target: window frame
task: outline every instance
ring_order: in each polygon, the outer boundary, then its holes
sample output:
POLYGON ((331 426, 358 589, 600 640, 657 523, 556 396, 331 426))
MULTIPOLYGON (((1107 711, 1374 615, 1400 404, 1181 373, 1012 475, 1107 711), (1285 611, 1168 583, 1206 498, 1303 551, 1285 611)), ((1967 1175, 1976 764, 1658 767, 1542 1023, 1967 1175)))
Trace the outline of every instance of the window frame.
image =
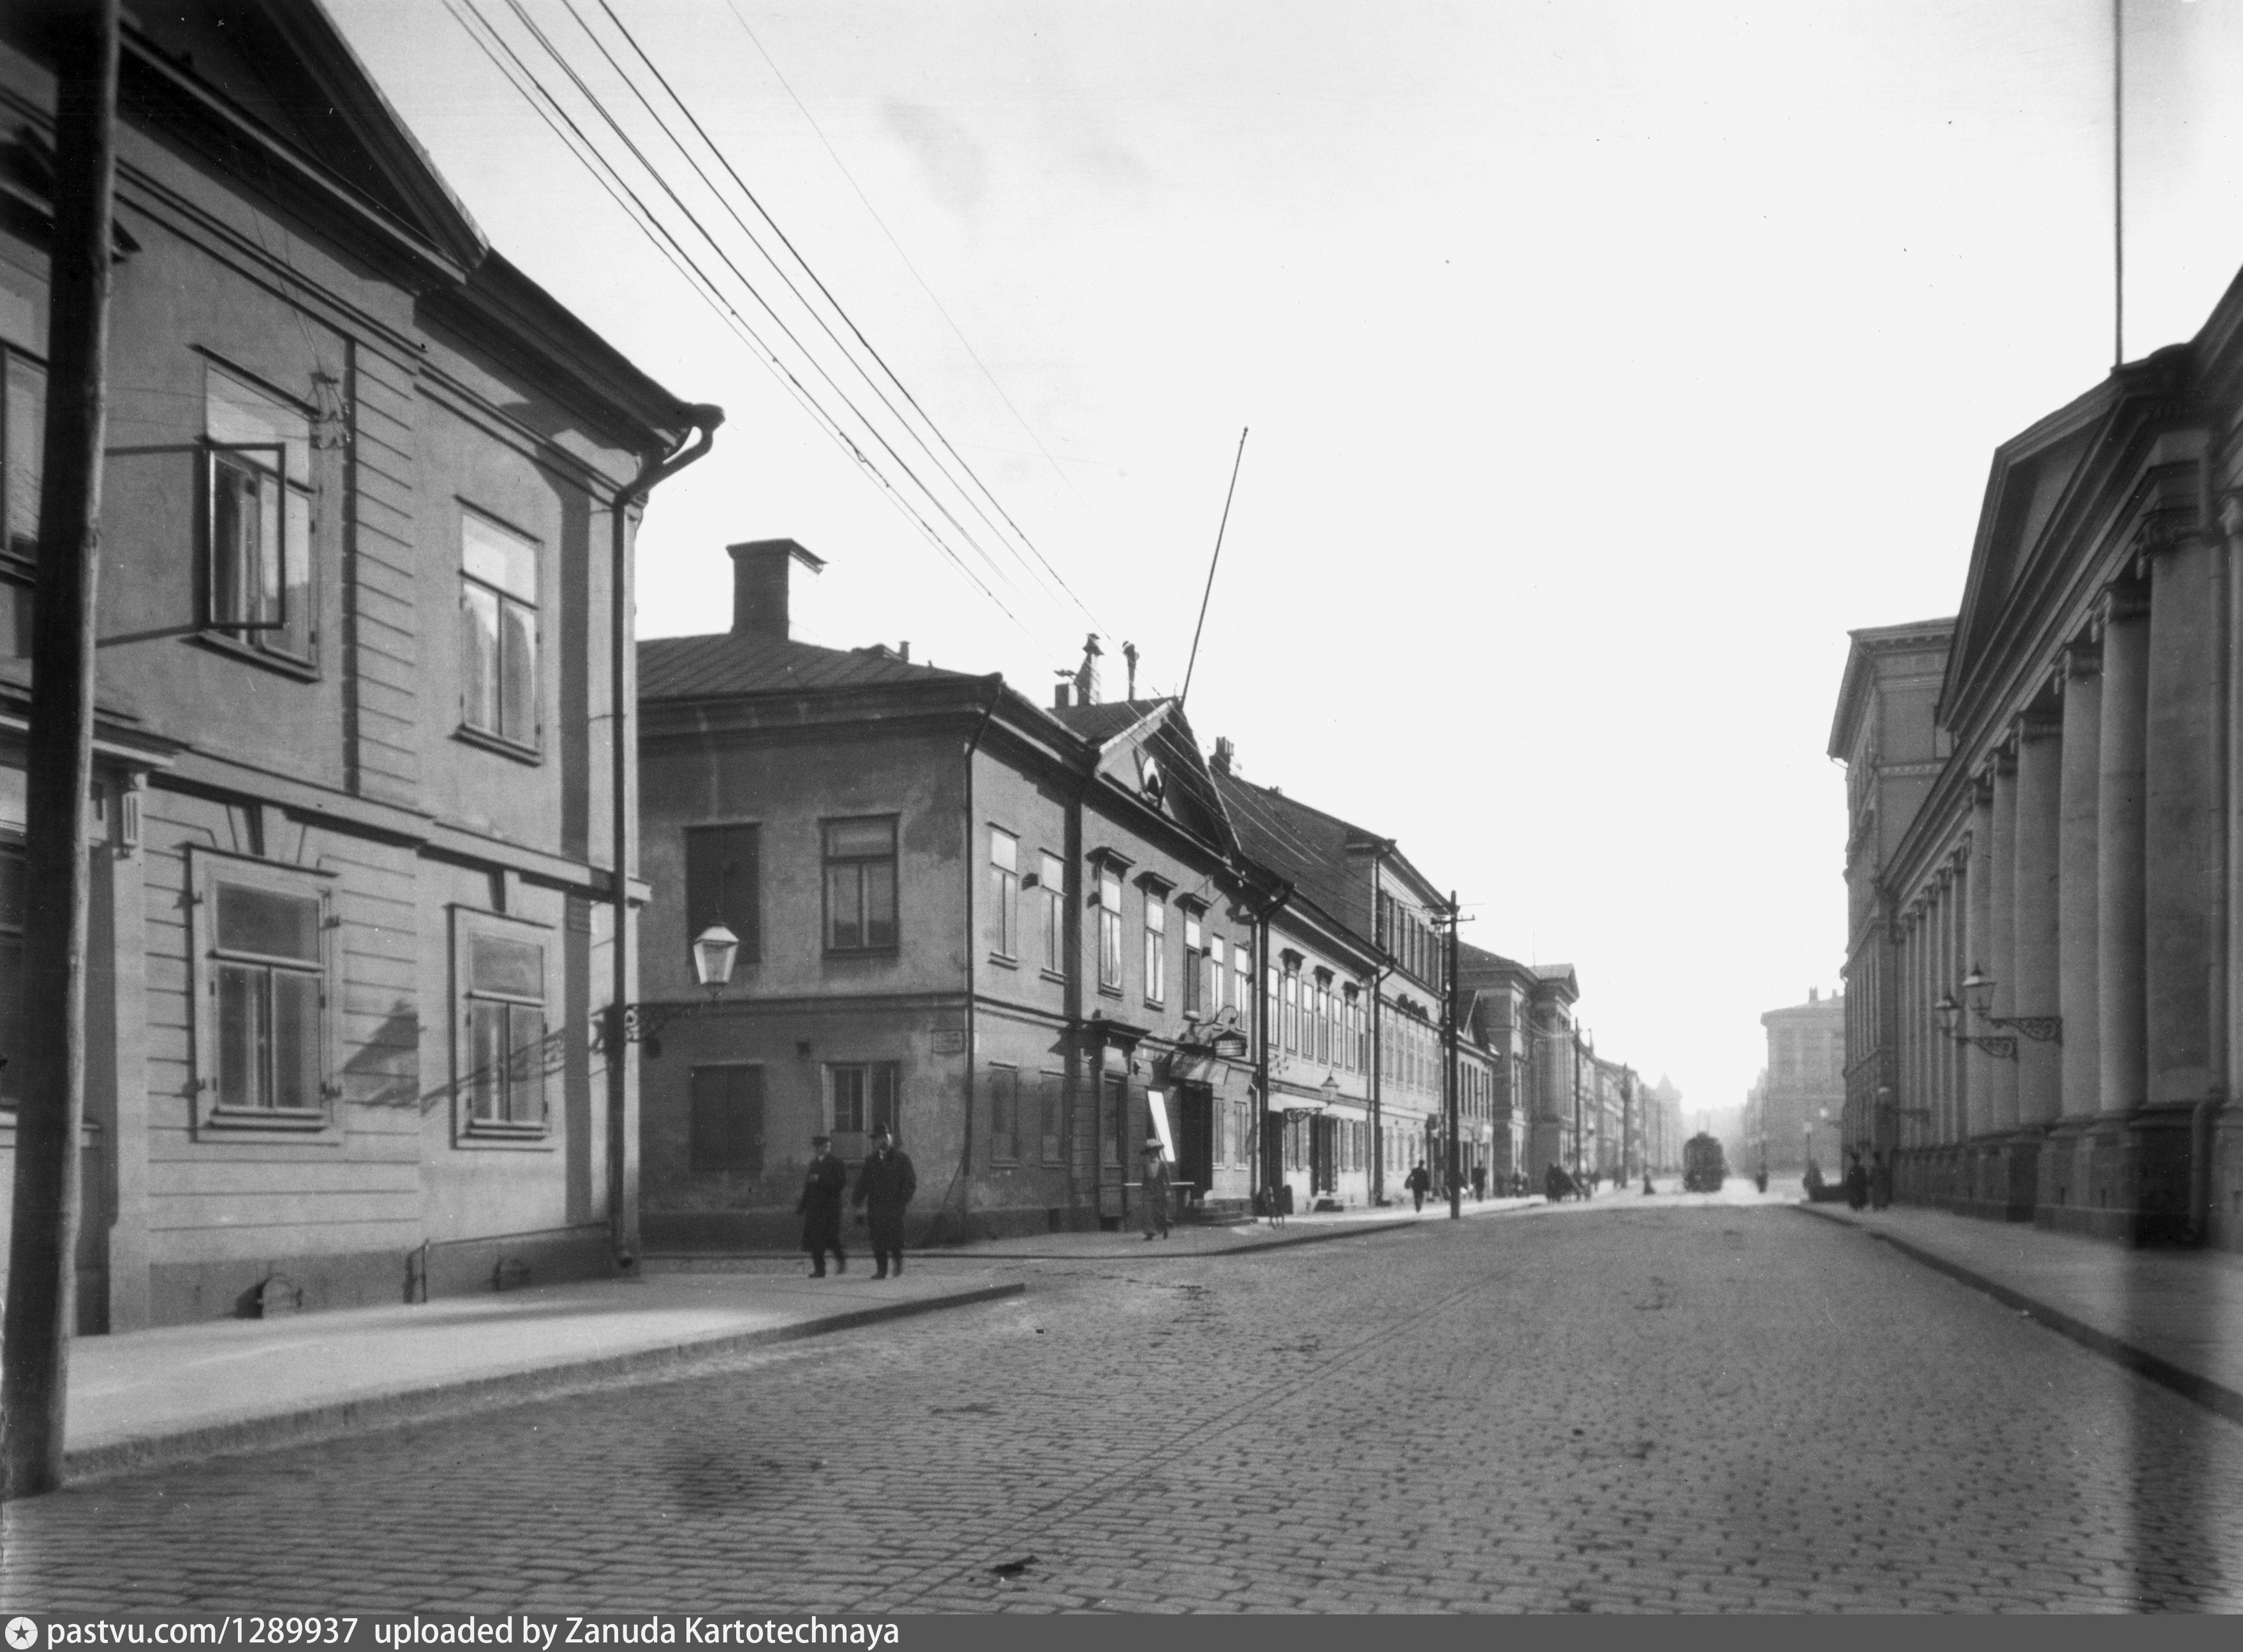
POLYGON ((1122 992, 1124 967, 1122 942, 1122 878, 1120 868, 1102 864, 1097 870, 1096 902, 1099 917, 1098 986, 1101 991, 1118 995, 1122 992))
POLYGON ((1066 866, 1062 859, 1046 851, 1040 851, 1039 874, 1042 929, 1042 969, 1045 973, 1064 977, 1066 967, 1064 912, 1066 896, 1066 866))
POLYGON ((336 1065, 335 920, 333 897, 336 874, 324 868, 296 866, 192 844, 188 850, 190 984, 193 1004, 191 1017, 191 1075, 197 1131, 243 1132, 310 1136, 340 1132, 340 1085, 336 1065), (221 1086, 222 1036, 219 988, 220 970, 229 963, 317 978, 319 991, 313 1021, 319 1094, 316 1106, 284 1108, 228 1104, 221 1086), (222 883, 285 897, 313 899, 317 907, 315 963, 220 945, 216 925, 222 883))
POLYGON ((202 429, 196 440, 196 508, 192 539, 199 574, 196 641, 260 666, 309 681, 320 676, 320 539, 329 480, 321 439, 322 416, 318 407, 214 354, 202 355, 202 429), (245 619, 220 614, 219 583, 223 558, 218 522, 219 466, 228 457, 259 453, 279 453, 277 464, 249 465, 235 460, 236 467, 255 471, 278 486, 278 619, 245 619), (303 428, 301 480, 289 462, 287 437, 276 441, 222 441, 210 433, 213 382, 221 379, 303 428), (288 567, 297 550, 289 527, 298 504, 301 504, 302 621, 300 652, 289 642, 288 567))
POLYGON ((1045 1070, 1039 1073, 1038 1096, 1041 1163, 1049 1167, 1064 1164, 1067 1097, 1067 1075, 1061 1071, 1045 1070))
MULTIPOLYGON (((566 1022, 554 1012, 562 956, 552 926, 515 915, 455 904, 451 907, 450 1011, 455 1147, 550 1149, 560 1141, 562 1112, 553 1096, 554 1080, 566 1074, 572 1041, 566 1022), (477 1004, 540 1009, 545 1031, 537 1045, 540 1111, 537 1118, 479 1117, 475 1111, 473 1018, 477 1004), (472 945, 477 936, 535 944, 539 950, 542 999, 475 985, 471 977, 472 945)), ((520 1058, 509 1038, 506 1060, 510 1064, 520 1058)))
POLYGON ((459 500, 455 564, 460 580, 458 646, 460 683, 458 735, 462 738, 529 762, 542 761, 546 703, 546 649, 544 632, 548 554, 544 541, 464 500, 459 500), (467 568, 468 525, 473 521, 529 548, 532 560, 534 596, 526 598, 467 568), (470 594, 485 593, 497 604, 493 658, 495 675, 491 688, 497 727, 487 727, 472 720, 469 628, 471 622, 470 594), (529 691, 531 726, 527 739, 505 727, 508 686, 505 652, 509 631, 505 621, 509 607, 528 611, 532 615, 529 691))
POLYGON ((1019 961, 1020 835, 992 823, 988 827, 988 859, 994 933, 990 950, 994 958, 1010 964, 1019 961))
POLYGON ((1020 1069, 1014 1064, 991 1061, 985 1064, 985 1092, 987 1099, 989 1155, 991 1165, 1012 1166, 1021 1163, 1020 1115, 1020 1069))
POLYGON ((1167 897, 1154 888, 1142 889, 1143 960, 1143 999, 1148 1006, 1165 1006, 1167 897))
POLYGON ((11 593, 10 613, 14 635, 5 639, 5 657, 30 661, 35 627, 38 496, 44 468, 44 417, 48 368, 44 359, 10 344, 0 343, 0 582, 11 593), (28 537, 19 543, 12 522, 22 503, 13 496, 10 460, 17 439, 7 415, 18 366, 33 381, 25 405, 36 409, 31 438, 25 447, 24 474, 30 490, 28 537))
POLYGON ((837 1157, 846 1162, 860 1162, 867 1154, 873 1127, 885 1119, 900 1141, 902 1138, 900 1111, 902 1093, 901 1061, 892 1058, 862 1058, 824 1063, 820 1106, 826 1130, 831 1133, 837 1157), (862 1080, 855 1128, 845 1128, 840 1109, 842 1078, 846 1074, 862 1080), (885 1098, 879 1092, 883 1078, 887 1086, 885 1098))
MULTIPOLYGON (((702 918, 722 923, 732 930, 739 943, 734 965, 754 964, 761 960, 761 836, 764 825, 760 821, 701 822, 680 829, 682 904, 684 929, 683 949, 690 978, 693 941, 705 926, 702 918), (754 845, 754 870, 750 881, 750 909, 744 917, 720 910, 713 915, 707 910, 707 901, 696 901, 694 841, 723 841, 727 835, 745 835, 754 845)), ((721 876, 717 902, 721 904, 721 876)))
POLYGON ((901 939, 899 858, 900 816, 897 812, 821 817, 819 821, 822 952, 825 957, 892 956, 899 950, 901 939), (856 868, 857 927, 860 938, 855 944, 837 944, 833 901, 833 872, 838 866, 856 868), (889 831, 889 846, 885 855, 834 854, 832 833, 838 828, 873 824, 884 823, 889 831), (872 926, 865 880, 867 870, 885 866, 886 870, 890 935, 883 941, 870 939, 872 926))

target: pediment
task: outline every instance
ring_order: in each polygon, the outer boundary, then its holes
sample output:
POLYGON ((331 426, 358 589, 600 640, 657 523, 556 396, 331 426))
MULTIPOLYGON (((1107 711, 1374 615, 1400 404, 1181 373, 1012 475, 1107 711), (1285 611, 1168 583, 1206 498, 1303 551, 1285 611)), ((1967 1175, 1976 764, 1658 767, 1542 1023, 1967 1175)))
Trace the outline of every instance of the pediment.
MULTIPOLYGON (((233 121, 267 138, 382 218, 467 269, 481 263, 488 245, 324 9, 313 0, 169 0, 169 3, 129 9, 123 94, 138 116, 185 128, 207 129, 233 121)), ((244 158, 221 141, 213 152, 239 167, 244 158)))

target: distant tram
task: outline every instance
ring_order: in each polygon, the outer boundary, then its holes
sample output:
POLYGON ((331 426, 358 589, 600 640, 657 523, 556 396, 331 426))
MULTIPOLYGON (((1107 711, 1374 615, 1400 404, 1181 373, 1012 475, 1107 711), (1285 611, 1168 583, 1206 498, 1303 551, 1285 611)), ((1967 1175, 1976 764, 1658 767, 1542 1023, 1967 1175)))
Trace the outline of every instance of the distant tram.
POLYGON ((1727 1172, 1721 1143, 1710 1134, 1701 1133, 1685 1143, 1684 1150, 1684 1191, 1690 1192, 1715 1192, 1721 1190, 1727 1172))

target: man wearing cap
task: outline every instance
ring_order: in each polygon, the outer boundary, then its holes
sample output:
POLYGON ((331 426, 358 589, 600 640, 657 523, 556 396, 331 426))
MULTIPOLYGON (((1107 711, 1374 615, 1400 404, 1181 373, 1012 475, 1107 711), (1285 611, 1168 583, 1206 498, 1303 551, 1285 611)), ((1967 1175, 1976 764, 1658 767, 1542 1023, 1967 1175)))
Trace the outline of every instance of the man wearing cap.
POLYGON ((1171 1180, 1159 1135, 1148 1135, 1144 1145, 1144 1167, 1142 1187, 1142 1216, 1145 1239, 1148 1243, 1155 1237, 1156 1227, 1159 1236, 1164 1239, 1169 1236, 1169 1205, 1171 1180))
POLYGON ((895 1147, 892 1133, 885 1125, 873 1132, 873 1149, 861 1165, 852 1199, 852 1204, 865 1209, 876 1264, 875 1279, 886 1279, 892 1266, 899 1277, 903 1270, 903 1224, 906 1207, 916 1191, 915 1172, 909 1158, 895 1147))
POLYGON ((841 1201, 846 1181, 845 1168, 831 1151, 831 1137, 821 1133, 812 1137, 812 1152, 797 1211, 804 1218, 802 1244, 813 1263, 812 1278, 825 1277, 825 1252, 832 1251, 836 1273, 845 1273, 846 1263, 841 1243, 841 1201))

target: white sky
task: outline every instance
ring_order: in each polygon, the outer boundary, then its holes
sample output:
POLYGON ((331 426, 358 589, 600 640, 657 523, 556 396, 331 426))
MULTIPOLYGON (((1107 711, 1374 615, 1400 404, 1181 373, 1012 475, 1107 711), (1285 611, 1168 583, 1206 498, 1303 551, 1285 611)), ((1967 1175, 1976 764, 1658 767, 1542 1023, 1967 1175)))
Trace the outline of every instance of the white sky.
MULTIPOLYGON (((1141 692, 1179 686, 1239 429, 1252 426, 1189 708, 1203 740, 1230 735, 1246 775, 1386 834, 1469 906, 1475 944, 1578 967, 1600 1051, 1675 1078, 1693 1110, 1733 1105, 1762 1062, 1761 1011, 1835 984, 1844 947, 1842 776, 1822 755, 1849 628, 1953 612, 1994 445, 2097 382, 2111 361, 2110 10, 2105 0, 1717 3, 883 3, 609 0, 810 265, 1097 621, 1115 696, 1125 638, 1144 654, 1141 692)), ((679 395, 728 408, 716 454, 657 494, 640 541, 643 635, 714 631, 730 622, 728 541, 791 535, 832 563, 796 600, 797 635, 839 647, 910 639, 915 659, 1007 677, 1039 699, 1094 624, 972 524, 1016 587, 982 571, 1022 623, 965 582, 635 230, 437 0, 328 0, 373 71, 495 245, 679 395)), ((2192 335, 2243 259, 2243 0, 2127 0, 2127 355, 2192 335)), ((556 0, 520 0, 783 315, 802 318, 556 0)), ((475 1, 611 153, 623 155, 502 0, 475 1)), ((774 345, 785 344, 643 172, 632 179, 774 345)), ((575 3, 660 105, 662 96, 591 0, 575 3)), ((818 357, 862 405, 871 395, 819 339, 818 357)))

